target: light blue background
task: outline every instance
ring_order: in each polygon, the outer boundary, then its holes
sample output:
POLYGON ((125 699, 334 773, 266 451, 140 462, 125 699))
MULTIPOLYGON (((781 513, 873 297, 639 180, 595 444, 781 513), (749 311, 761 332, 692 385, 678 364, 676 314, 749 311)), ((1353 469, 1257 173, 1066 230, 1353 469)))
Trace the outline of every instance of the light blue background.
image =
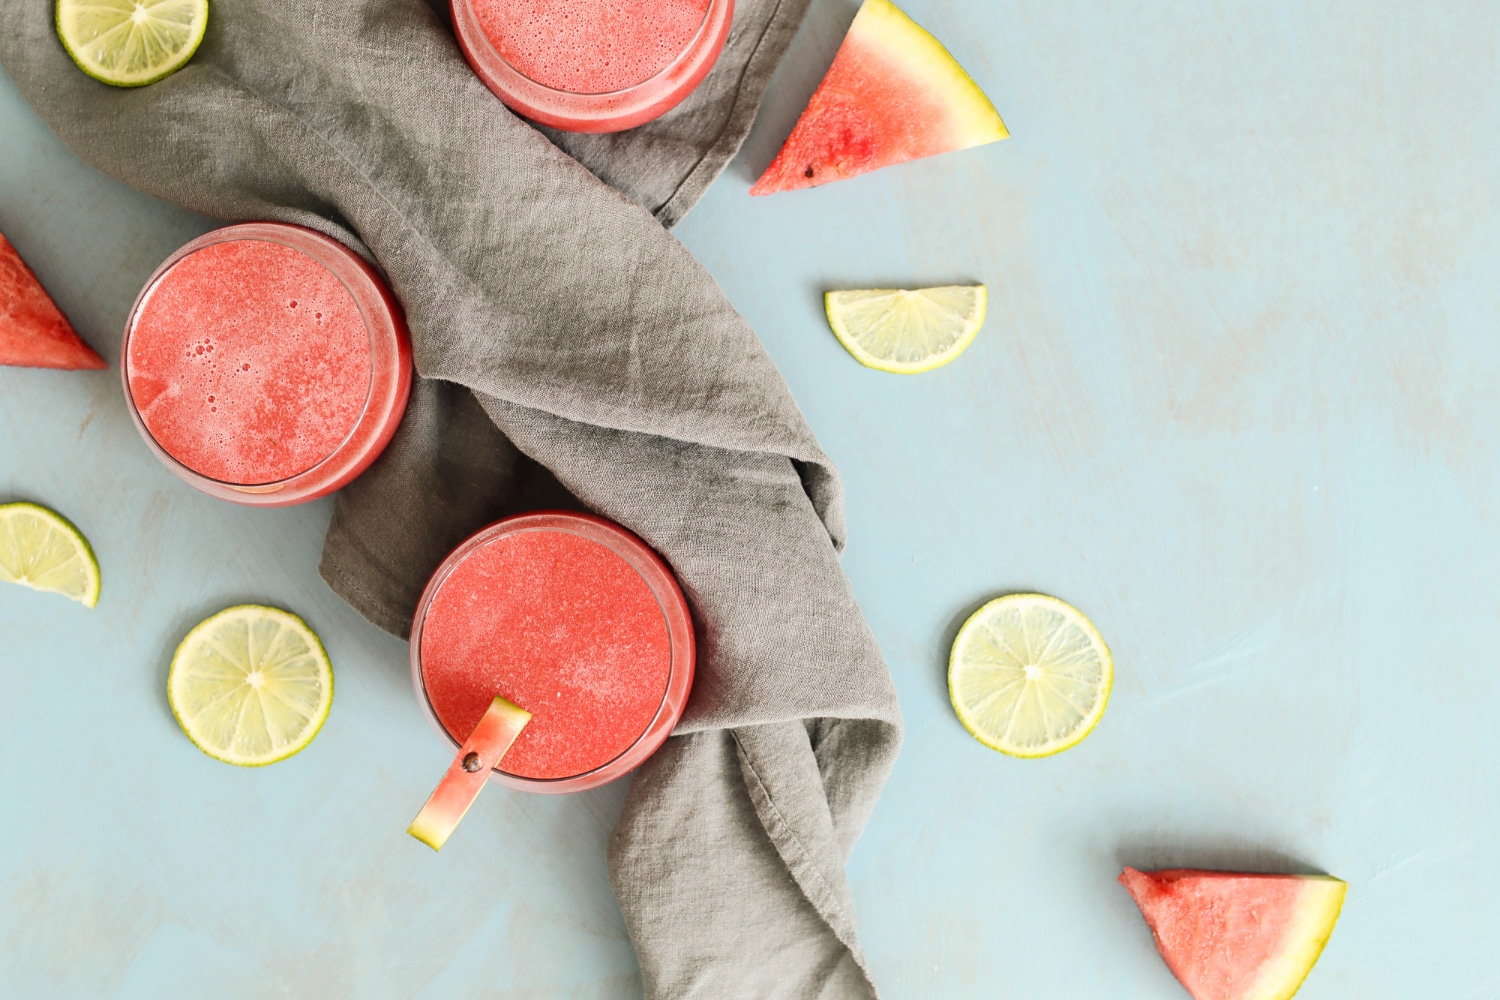
MULTIPOLYGON (((845 563, 895 675, 909 729, 903 756, 850 866, 869 960, 887 998, 1140 998, 1180 996, 1116 876, 1120 866, 1208 865, 1333 872, 1351 882, 1344 917, 1302 997, 1463 999, 1500 997, 1500 737, 1500 582, 1496 460, 1500 455, 1500 89, 1496 88, 1500 17, 1492 4, 908 0, 906 9, 948 45, 1005 114, 1013 139, 806 192, 752 200, 744 192, 791 126, 854 12, 849 0, 817 0, 743 155, 678 231, 757 329, 848 483, 852 539, 845 563), (945 701, 945 653, 960 620, 989 596, 1021 589, 1055 593, 1090 614, 1115 650, 1118 677, 1109 713, 1089 741, 1055 760, 1014 762, 968 739, 945 701), (915 379, 863 370, 831 338, 819 310, 824 288, 975 281, 990 286, 990 319, 962 360, 915 379)), ((327 502, 272 513, 239 509, 193 493, 156 464, 128 424, 115 371, 79 374, 0 370, 0 499, 37 499, 73 517, 99 550, 105 593, 95 612, 15 587, 0 591, 0 986, 5 997, 631 997, 640 993, 635 961, 607 883, 602 851, 623 790, 553 799, 491 789, 440 857, 402 833, 449 754, 422 719, 408 685, 404 645, 362 622, 316 576, 327 502), (327 641, 339 679, 335 710, 316 743, 294 761, 240 772, 198 754, 174 725, 162 691, 170 649, 205 614, 246 599, 282 604, 306 616, 327 641)), ((208 223, 107 181, 66 152, 0 76, 0 223, 89 342, 112 357, 129 301, 154 265, 208 223)))

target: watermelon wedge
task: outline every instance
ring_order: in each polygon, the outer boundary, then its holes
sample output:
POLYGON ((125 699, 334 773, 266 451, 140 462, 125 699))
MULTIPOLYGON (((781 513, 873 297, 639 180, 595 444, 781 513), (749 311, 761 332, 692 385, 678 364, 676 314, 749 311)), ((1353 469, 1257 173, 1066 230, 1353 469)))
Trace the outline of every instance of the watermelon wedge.
POLYGON ((106 369, 107 365, 102 358, 82 341, 8 240, 0 233, 0 365, 65 369, 106 369))
POLYGON ((827 73, 777 156, 749 192, 756 196, 815 186, 907 161, 998 141, 1010 134, 992 104, 945 48, 888 0, 864 0, 827 73))
POLYGON ((408 834, 439 851, 479 795, 491 772, 532 718, 531 714, 502 697, 497 696, 462 746, 442 779, 408 829, 408 834))
POLYGON ((1119 878, 1141 910, 1168 967, 1195 1000, 1287 1000, 1295 994, 1321 954, 1341 910, 1347 887, 1343 881, 1327 876, 1269 875, 1183 869, 1145 873, 1127 867, 1119 878))

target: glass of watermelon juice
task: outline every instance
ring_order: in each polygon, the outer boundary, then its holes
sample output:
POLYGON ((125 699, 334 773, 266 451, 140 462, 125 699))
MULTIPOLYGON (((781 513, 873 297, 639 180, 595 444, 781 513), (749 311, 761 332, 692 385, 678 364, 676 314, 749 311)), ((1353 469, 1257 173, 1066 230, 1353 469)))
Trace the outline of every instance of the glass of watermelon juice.
POLYGON ((674 107, 694 89, 713 65, 726 42, 733 17, 734 0, 452 0, 453 21, 458 42, 475 73, 510 108, 535 122, 567 131, 593 133, 620 131, 649 122, 674 107))
POLYGON ((324 496, 353 480, 386 447, 404 412, 412 379, 411 346, 399 303, 373 268, 341 243, 306 228, 278 223, 247 223, 212 231, 180 248, 149 279, 129 314, 122 350, 122 373, 128 410, 151 450, 180 478, 209 495, 247 505, 285 506, 324 496))
POLYGON ((641 764, 665 741, 683 712, 696 666, 694 635, 687 603, 672 573, 653 551, 627 530, 598 517, 568 512, 538 512, 507 518, 482 530, 460 545, 434 573, 417 607, 411 634, 411 671, 417 697, 435 728, 458 749, 498 694, 531 713, 531 719, 490 775, 492 782, 543 794, 583 791, 617 779, 641 764))

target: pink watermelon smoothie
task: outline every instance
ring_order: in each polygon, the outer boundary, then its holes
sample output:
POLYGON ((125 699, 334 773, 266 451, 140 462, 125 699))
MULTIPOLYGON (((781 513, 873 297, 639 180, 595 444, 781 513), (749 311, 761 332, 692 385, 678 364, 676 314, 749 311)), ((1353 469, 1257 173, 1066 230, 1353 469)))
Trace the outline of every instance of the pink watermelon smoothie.
POLYGON ((508 106, 537 122, 570 131, 607 132, 633 127, 659 116, 686 96, 708 72, 724 44, 732 18, 733 0, 453 0, 454 21, 460 44, 477 74, 508 106))
POLYGON ((214 232, 180 251, 157 272, 137 303, 127 329, 123 368, 128 398, 143 432, 188 482, 243 502, 295 502, 326 493, 354 477, 384 446, 403 412, 410 379, 410 351, 396 306, 372 271, 342 245, 318 234, 288 226, 253 224, 214 232))
POLYGON ((679 717, 691 682, 693 647, 691 623, 679 587, 659 559, 638 539, 611 523, 582 515, 544 512, 500 521, 461 546, 436 573, 418 609, 412 642, 414 684, 439 726, 457 745, 467 738, 498 694, 531 713, 532 719, 496 769, 501 780, 535 790, 564 791, 601 784, 628 771, 656 749, 679 717), (539 782, 557 783, 563 787, 537 787, 539 782))
POLYGON ((579 94, 600 94, 624 89, 645 81, 667 67, 693 40, 707 12, 709 0, 473 0, 473 8, 483 31, 498 53, 522 74, 547 87, 579 94))

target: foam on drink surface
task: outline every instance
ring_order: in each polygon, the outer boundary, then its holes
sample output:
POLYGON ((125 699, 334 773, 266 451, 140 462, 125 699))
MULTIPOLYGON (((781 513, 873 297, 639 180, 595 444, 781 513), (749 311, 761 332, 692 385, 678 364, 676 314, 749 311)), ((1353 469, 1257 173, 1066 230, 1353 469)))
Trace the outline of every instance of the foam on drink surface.
POLYGON ((484 32, 501 56, 524 76, 553 89, 582 94, 608 93, 639 84, 665 69, 693 40, 706 16, 710 0, 473 0, 473 9, 484 32))
POLYGON ((504 759, 501 769, 523 777, 545 779, 570 777, 599 768, 624 752, 645 732, 662 704, 671 670, 671 643, 664 613, 644 579, 623 558, 600 543, 563 530, 545 529, 502 534, 467 555, 440 586, 423 621, 420 652, 423 683, 434 711, 444 728, 461 743, 498 694, 531 711, 533 718, 504 759))
POLYGON ((372 375, 369 334, 352 294, 328 268, 298 250, 264 240, 245 239, 213 244, 187 255, 162 277, 139 312, 131 333, 127 370, 131 396, 151 436, 180 463, 208 478, 239 485, 274 483, 306 471, 333 453, 352 431, 364 410, 372 375))

